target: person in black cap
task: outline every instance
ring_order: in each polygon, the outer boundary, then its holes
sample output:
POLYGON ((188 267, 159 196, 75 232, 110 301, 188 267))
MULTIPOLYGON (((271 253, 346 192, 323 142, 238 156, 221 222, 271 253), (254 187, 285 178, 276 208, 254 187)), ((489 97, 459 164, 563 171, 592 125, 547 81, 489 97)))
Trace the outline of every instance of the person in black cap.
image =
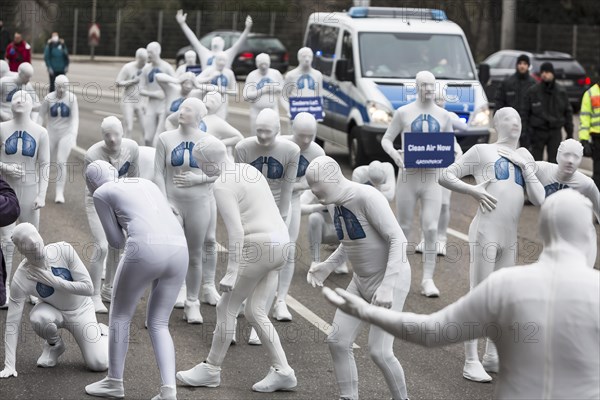
MULTIPOLYGON (((513 107, 523 118, 522 113, 524 106, 525 94, 530 87, 536 84, 535 79, 529 74, 530 60, 527 54, 522 54, 517 58, 516 65, 516 72, 502 81, 496 92, 495 109, 498 110, 504 107, 513 107)), ((521 146, 528 148, 530 144, 526 135, 522 132, 520 142, 521 146)))
POLYGON ((547 162, 556 163, 556 157, 559 144, 563 140, 561 129, 565 128, 567 139, 573 137, 573 128, 572 109, 565 89, 555 81, 555 77, 553 64, 545 61, 540 68, 541 81, 527 90, 524 103, 524 107, 522 115, 523 134, 527 136, 531 145, 531 152, 536 161, 542 161, 544 149, 546 147, 548 157, 547 162))

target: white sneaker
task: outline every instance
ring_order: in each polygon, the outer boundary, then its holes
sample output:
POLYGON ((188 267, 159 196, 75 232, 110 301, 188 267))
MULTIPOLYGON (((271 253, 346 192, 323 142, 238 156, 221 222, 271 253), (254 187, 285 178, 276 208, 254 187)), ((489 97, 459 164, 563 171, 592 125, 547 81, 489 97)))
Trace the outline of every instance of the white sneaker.
POLYGON ((423 253, 425 247, 424 240, 421 240, 417 246, 415 248, 415 252, 418 253, 423 253))
POLYGON ((100 314, 104 314, 108 313, 108 310, 104 305, 101 298, 101 295, 93 295, 92 297, 93 305, 94 303, 95 312, 100 314))
POLYGON ((203 284, 201 291, 202 293, 201 298, 201 302, 207 304, 214 306, 217 304, 221 297, 218 292, 214 284, 203 284))
POLYGON ((55 203, 60 204, 66 203, 65 202, 65 198, 63 193, 56 193, 55 198, 55 203))
POLYGON ((152 400, 177 400, 176 393, 176 386, 174 385, 163 385, 160 389, 160 393, 152 398, 152 400))
POLYGON ((35 305, 39 303, 40 302, 39 298, 35 296, 29 295, 29 302, 33 305, 35 305))
POLYGON ((439 297, 440 292, 439 291, 439 290, 434 283, 435 282, 431 279, 426 279, 421 282, 421 294, 427 297, 439 297))
POLYGON ((112 285, 107 284, 103 283, 101 287, 101 299, 105 302, 111 303, 112 293, 112 285))
POLYGON ((293 369, 289 367, 289 371, 285 373, 280 370, 275 369, 274 367, 270 367, 270 371, 264 379, 254 384, 252 388, 254 391, 261 392, 273 392, 281 390, 289 390, 295 388, 297 385, 297 380, 293 369))
POLYGON ((489 382, 493 380, 486 372, 484 368, 479 360, 475 361, 465 361, 463 372, 463 377, 469 380, 477 382, 489 382))
POLYGON ((334 273, 337 274, 347 274, 349 273, 349 269, 346 262, 335 268, 334 273))
POLYGON ((277 300, 274 306, 273 317, 274 318, 279 321, 292 321, 292 316, 287 307, 286 303, 282 300, 277 300))
POLYGON ((240 306, 237 317, 245 317, 245 310, 246 300, 244 300, 240 306))
POLYGON ((180 287, 174 308, 180 309, 184 308, 185 302, 187 296, 187 292, 185 283, 180 287))
POLYGON ((445 241, 438 241, 437 248, 437 255, 446 257, 446 250, 447 242, 445 241))
POLYGON ((200 304, 199 300, 193 301, 195 302, 190 302, 186 300, 184 303, 184 307, 183 318, 185 320, 190 324, 202 324, 203 320, 202 316, 200 312, 200 304))
POLYGON ((4 304, 0 304, 0 309, 7 309, 9 304, 10 292, 10 287, 7 283, 5 287, 6 295, 6 301, 4 304))
POLYGON ((483 357, 482 361, 482 365, 485 371, 487 372, 494 373, 498 373, 499 371, 499 359, 497 355, 490 355, 486 353, 483 357))
POLYGON ((182 382, 190 386, 216 387, 220 386, 220 376, 221 368, 202 362, 189 370, 177 372, 176 378, 182 382))
POLYGON ((253 328, 252 327, 248 343, 250 345, 262 345, 262 343, 255 329, 253 328))
POLYGON ((102 278, 100 279, 105 280, 106 278, 106 263, 103 264, 102 273, 102 278))
POLYGON ((90 384, 85 387, 85 390, 88 395, 99 397, 118 398, 124 398, 124 390, 122 378, 121 380, 110 378, 108 376, 103 379, 97 382, 90 384))
POLYGON ((56 366, 59 357, 66 351, 66 347, 61 337, 54 345, 51 345, 46 341, 43 346, 43 351, 41 355, 37 361, 37 366, 41 367, 48 368, 56 366))
POLYGON ((237 318, 235 321, 233 336, 231 341, 231 345, 233 345, 237 344, 237 318))

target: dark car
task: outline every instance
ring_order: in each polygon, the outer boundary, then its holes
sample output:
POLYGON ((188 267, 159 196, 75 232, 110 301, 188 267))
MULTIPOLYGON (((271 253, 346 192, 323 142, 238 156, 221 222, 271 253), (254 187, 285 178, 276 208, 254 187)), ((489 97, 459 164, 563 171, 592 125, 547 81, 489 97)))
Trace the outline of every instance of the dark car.
POLYGON ((487 96, 491 107, 496 97, 496 91, 503 80, 515 72, 517 57, 522 54, 528 55, 531 61, 530 73, 538 83, 541 79, 539 73, 541 64, 545 62, 551 62, 554 67, 556 81, 562 85, 566 90, 570 101, 575 111, 579 111, 581 99, 585 91, 589 88, 591 81, 581 64, 570 55, 566 53, 551 51, 546 51, 542 53, 533 53, 517 50, 502 50, 491 55, 482 62, 490 66, 490 79, 484 87, 487 96))
MULTIPOLYGON (((232 64, 232 69, 235 75, 246 75, 250 72, 256 69, 255 58, 259 53, 266 53, 270 55, 271 59, 271 68, 279 70, 282 74, 287 71, 289 64, 289 55, 287 50, 278 38, 266 34, 256 33, 250 33, 245 42, 240 48, 239 52, 235 57, 232 64)), ((217 30, 207 34, 200 39, 201 44, 210 49, 212 39, 216 36, 222 37, 225 43, 224 49, 228 49, 232 44, 236 42, 241 35, 241 31, 226 31, 217 30)), ((185 62, 184 57, 185 52, 189 50, 193 50, 192 46, 187 46, 180 49, 176 55, 176 62, 178 66, 185 62)))

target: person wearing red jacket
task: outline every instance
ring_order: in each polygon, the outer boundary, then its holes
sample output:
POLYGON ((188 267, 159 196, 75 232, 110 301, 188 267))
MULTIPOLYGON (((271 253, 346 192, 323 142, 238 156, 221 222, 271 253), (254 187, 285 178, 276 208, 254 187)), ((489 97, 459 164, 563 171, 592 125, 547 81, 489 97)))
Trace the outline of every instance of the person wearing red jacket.
POLYGON ((22 39, 22 35, 16 31, 14 35, 14 40, 6 48, 5 57, 9 64, 10 71, 17 72, 20 64, 24 62, 31 62, 31 47, 26 41, 22 39))

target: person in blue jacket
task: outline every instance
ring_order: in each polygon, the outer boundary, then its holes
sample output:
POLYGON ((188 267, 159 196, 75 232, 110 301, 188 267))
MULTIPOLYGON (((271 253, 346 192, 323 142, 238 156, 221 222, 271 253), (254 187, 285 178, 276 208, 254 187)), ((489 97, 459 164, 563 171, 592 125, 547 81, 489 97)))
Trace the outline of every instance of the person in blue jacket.
MULTIPOLYGON (((19 216, 20 212, 19 203, 16 194, 9 184, 0 177, 0 226, 6 226, 15 222, 19 216)), ((2 252, 0 248, 0 306, 7 303, 6 289, 5 286, 7 278, 6 266, 2 252)))
POLYGON ((55 91, 55 77, 59 75, 64 75, 68 72, 69 58, 67 47, 63 39, 59 37, 58 32, 53 32, 50 39, 48 41, 44 51, 44 59, 49 75, 50 82, 49 93, 55 91))

